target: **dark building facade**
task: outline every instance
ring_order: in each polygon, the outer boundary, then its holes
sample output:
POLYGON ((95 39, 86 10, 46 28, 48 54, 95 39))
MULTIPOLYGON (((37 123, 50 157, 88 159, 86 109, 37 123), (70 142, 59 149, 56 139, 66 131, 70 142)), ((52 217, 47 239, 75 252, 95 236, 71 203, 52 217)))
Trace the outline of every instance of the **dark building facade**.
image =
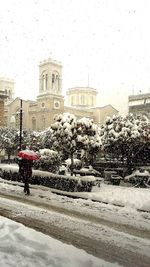
POLYGON ((5 126, 4 117, 4 104, 5 98, 6 100, 8 96, 6 96, 8 95, 4 93, 6 92, 0 91, 0 127, 1 127, 5 126))
POLYGON ((138 114, 146 115, 150 120, 150 93, 145 93, 147 94, 143 94, 133 95, 129 96, 128 103, 129 109, 129 113, 138 114))

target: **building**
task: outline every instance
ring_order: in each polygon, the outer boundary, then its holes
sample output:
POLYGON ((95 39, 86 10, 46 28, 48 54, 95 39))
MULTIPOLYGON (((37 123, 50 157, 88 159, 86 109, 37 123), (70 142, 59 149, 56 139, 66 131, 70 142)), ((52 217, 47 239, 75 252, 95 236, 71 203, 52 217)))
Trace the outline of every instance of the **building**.
POLYGON ((4 93, 8 96, 5 98, 5 103, 12 101, 14 98, 14 81, 13 79, 3 78, 5 77, 0 77, 0 91, 4 91, 2 92, 4 93))
MULTIPOLYGON (((73 114, 78 118, 87 117, 93 119, 96 124, 102 124, 107 116, 112 116, 118 113, 118 111, 110 105, 103 107, 96 107, 96 99, 97 93, 96 89, 89 87, 76 87, 68 89, 67 94, 68 103, 66 106, 64 103, 64 97, 62 94, 62 64, 59 62, 50 58, 39 63, 39 90, 36 101, 24 100, 22 101, 23 111, 23 128, 37 131, 42 130, 49 127, 54 121, 54 117, 58 114, 62 114, 67 112, 73 114)), ((9 127, 15 127, 19 128, 20 101, 21 99, 17 98, 5 104, 5 121, 9 127)))
POLYGON ((0 90, 0 127, 1 127, 5 126, 4 113, 4 103, 7 98, 7 96, 5 92, 0 90))
POLYGON ((129 109, 129 113, 138 114, 146 115, 149 119, 150 117, 150 93, 145 93, 147 94, 143 94, 133 95, 129 96, 128 103, 129 109))
POLYGON ((68 105, 73 107, 80 108, 88 108, 95 107, 96 105, 96 99, 97 93, 96 89, 89 87, 76 87, 68 89, 67 94, 67 99, 68 105))

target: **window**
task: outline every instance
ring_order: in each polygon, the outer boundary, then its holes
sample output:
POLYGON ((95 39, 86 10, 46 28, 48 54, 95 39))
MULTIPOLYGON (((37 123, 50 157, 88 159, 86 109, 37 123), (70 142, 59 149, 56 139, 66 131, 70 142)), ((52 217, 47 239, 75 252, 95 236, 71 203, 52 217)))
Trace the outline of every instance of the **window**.
POLYGON ((140 99, 138 100, 133 100, 129 102, 129 106, 143 105, 144 103, 144 99, 140 99))
POLYGON ((46 74, 45 77, 45 88, 47 91, 48 79, 48 74, 46 74))
POLYGON ((84 104, 85 100, 84 95, 81 95, 81 105, 84 105, 85 103, 84 104))
POLYGON ((52 75, 52 83, 54 83, 55 79, 55 75, 53 73, 52 75))
POLYGON ((150 103, 150 98, 147 98, 146 101, 147 104, 150 103))
POLYGON ((42 124, 42 128, 45 129, 46 125, 46 120, 44 116, 43 115, 41 120, 42 124))
POLYGON ((54 109, 59 109, 60 107, 60 102, 56 100, 54 102, 54 109))
POLYGON ((32 117, 32 130, 35 131, 36 129, 36 118, 34 117, 32 117))
POLYGON ((43 73, 42 78, 42 90, 45 90, 45 75, 43 73))
POLYGON ((74 105, 74 96, 71 96, 71 105, 74 105))

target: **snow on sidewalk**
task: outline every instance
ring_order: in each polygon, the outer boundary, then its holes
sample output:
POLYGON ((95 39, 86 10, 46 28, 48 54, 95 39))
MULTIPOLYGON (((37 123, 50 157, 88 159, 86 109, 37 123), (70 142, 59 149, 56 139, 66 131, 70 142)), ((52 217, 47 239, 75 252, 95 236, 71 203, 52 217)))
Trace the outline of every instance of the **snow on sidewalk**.
POLYGON ((43 267, 47 266, 52 267, 111 267, 118 267, 121 265, 109 263, 93 256, 87 253, 83 250, 78 249, 71 245, 68 245, 61 242, 41 233, 13 221, 0 216, 0 258, 1 266, 6 267, 10 266, 15 267, 43 267))

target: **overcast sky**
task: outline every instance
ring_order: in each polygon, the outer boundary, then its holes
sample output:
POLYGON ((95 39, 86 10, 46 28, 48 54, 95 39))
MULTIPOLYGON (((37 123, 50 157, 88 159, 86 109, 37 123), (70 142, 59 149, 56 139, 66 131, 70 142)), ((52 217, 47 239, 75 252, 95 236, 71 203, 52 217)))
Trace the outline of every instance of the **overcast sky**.
POLYGON ((1 2, 0 11, 0 77, 6 77, 15 79, 15 87, 16 95, 25 99, 35 99, 38 94, 39 84, 38 65, 40 61, 50 57, 62 62, 63 68, 63 94, 65 95, 66 90, 71 87, 78 86, 87 86, 89 77, 89 85, 97 89, 99 93, 99 96, 97 105, 102 106, 110 103, 122 113, 127 110, 127 96, 141 92, 150 92, 150 29, 150 0, 24 0, 6 0, 1 2))

